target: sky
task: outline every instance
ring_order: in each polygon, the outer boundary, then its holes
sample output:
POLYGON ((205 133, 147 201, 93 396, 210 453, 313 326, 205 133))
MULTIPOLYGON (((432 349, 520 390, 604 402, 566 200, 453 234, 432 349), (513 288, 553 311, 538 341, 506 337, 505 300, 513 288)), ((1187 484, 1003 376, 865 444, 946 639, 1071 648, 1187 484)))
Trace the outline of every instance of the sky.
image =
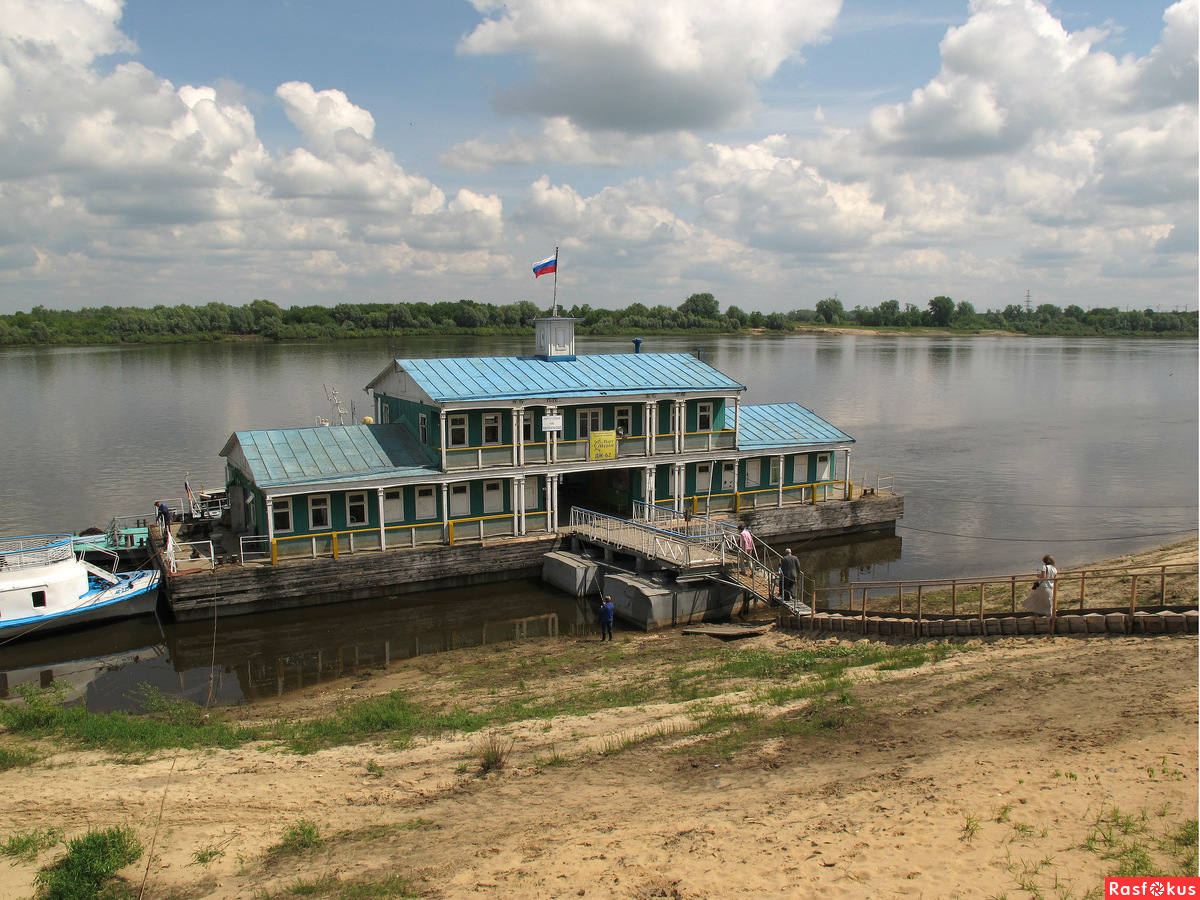
POLYGON ((808 308, 833 295, 848 308, 894 299, 923 307, 937 294, 996 310, 1015 303, 1177 309, 1197 307, 1197 0, 1169 4, 1139 0, 914 0, 507 0, 339 0, 0 0, 0 314, 33 309, 272 300, 280 305, 453 300, 551 305, 553 278, 534 279, 531 265, 559 250, 558 301, 568 306, 678 305, 694 292, 712 292, 722 305, 766 312, 808 308))

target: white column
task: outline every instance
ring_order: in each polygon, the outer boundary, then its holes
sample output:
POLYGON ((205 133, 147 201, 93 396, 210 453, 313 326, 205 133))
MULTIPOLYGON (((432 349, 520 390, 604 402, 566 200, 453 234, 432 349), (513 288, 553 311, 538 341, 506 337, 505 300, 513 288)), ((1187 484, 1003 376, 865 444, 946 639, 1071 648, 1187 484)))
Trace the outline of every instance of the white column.
POLYGON ((645 481, 644 488, 644 502, 653 507, 655 503, 655 491, 656 469, 654 466, 647 466, 644 470, 644 477, 645 481))
POLYGON ((559 512, 558 505, 558 474, 547 475, 547 485, 550 514, 549 524, 555 529, 557 529, 558 517, 559 512))
POLYGON ((685 475, 685 468, 683 464, 673 464, 674 490, 674 507, 677 512, 682 512, 684 507, 684 490, 686 482, 685 475))
POLYGON ((384 508, 384 489, 380 487, 377 491, 379 518, 379 534, 381 551, 386 549, 385 521, 384 508))
POLYGON ((784 456, 780 454, 777 458, 778 466, 778 488, 777 505, 780 509, 783 504, 783 491, 785 470, 784 467, 784 456))
POLYGON ((447 415, 445 409, 439 409, 440 438, 441 471, 445 472, 447 461, 446 451, 447 439, 447 415))
POLYGON ((519 449, 517 460, 517 464, 522 466, 525 465, 525 450, 523 426, 525 413, 525 408, 522 406, 517 408, 517 424, 519 431, 515 439, 518 443, 519 449))
POLYGON ((843 479, 846 483, 845 494, 845 500, 853 500, 853 495, 851 483, 851 469, 850 458, 851 448, 845 448, 845 461, 843 479))
POLYGON ((686 420, 686 408, 685 401, 674 401, 675 417, 675 440, 674 444, 676 453, 682 452, 684 444, 684 440, 683 435, 685 430, 686 420))
POLYGON ((512 410, 512 465, 515 467, 520 465, 520 455, 519 448, 522 438, 521 417, 519 408, 515 407, 512 410))
POLYGON ((272 497, 266 497, 265 502, 267 525, 267 534, 269 541, 274 541, 273 501, 272 497))
MULTIPOLYGON (((557 462, 557 435, 563 432, 546 432, 547 450, 547 462, 557 462)), ((547 406, 545 409, 545 415, 552 415, 557 413, 557 408, 552 406, 547 406)))
POLYGON ((734 427, 735 433, 734 446, 736 450, 740 445, 740 395, 734 397, 734 427))
POLYGON ((448 483, 441 483, 441 503, 443 534, 443 542, 448 541, 449 537, 448 493, 448 483))
POLYGON ((647 455, 653 456, 655 452, 654 419, 654 411, 656 404, 652 401, 647 401, 644 410, 644 432, 646 436, 647 444, 647 455))

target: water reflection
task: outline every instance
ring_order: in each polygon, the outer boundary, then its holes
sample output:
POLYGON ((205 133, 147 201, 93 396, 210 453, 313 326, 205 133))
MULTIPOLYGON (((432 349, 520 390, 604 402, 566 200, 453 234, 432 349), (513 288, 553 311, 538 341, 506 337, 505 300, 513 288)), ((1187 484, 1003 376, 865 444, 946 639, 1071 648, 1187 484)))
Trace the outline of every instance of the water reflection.
POLYGON ((595 633, 595 601, 569 597, 536 581, 514 581, 480 588, 464 588, 206 621, 160 625, 151 617, 6 646, 0 669, 0 697, 12 696, 22 684, 63 683, 68 701, 85 704, 92 712, 138 708, 143 685, 205 705, 227 705, 272 695, 416 656, 516 639, 583 635, 595 633))

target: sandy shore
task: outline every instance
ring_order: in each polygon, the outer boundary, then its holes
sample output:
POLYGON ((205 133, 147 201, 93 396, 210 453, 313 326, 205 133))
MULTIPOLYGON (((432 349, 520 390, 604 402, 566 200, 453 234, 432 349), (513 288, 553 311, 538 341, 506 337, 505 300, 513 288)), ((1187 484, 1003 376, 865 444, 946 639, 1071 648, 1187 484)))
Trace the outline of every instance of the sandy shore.
MULTIPOLYGON (((121 874, 147 897, 750 897, 1085 897, 1140 852, 1156 870, 1177 871, 1182 859, 1169 838, 1197 817, 1197 641, 1195 636, 1010 638, 955 644, 918 665, 856 664, 808 698, 794 689, 817 675, 725 675, 731 663, 863 651, 868 645, 770 633, 733 644, 670 632, 622 637, 614 645, 579 639, 530 640, 423 657, 225 714, 248 722, 325 717, 359 700, 399 690, 414 703, 483 711, 518 702, 539 710, 472 733, 442 731, 399 744, 385 737, 299 754, 273 742, 210 750, 164 751, 141 759, 0 733, 0 747, 36 747, 40 760, 2 773, 0 839, 33 828, 59 827, 70 837, 90 828, 129 824, 152 853, 121 874), (286 828, 304 820, 318 828, 323 843, 290 855, 274 849, 286 828), (489 741, 507 754, 501 769, 480 771, 489 741), (577 698, 604 693, 614 699, 580 710, 577 698)), ((0 864, 0 897, 30 896, 36 870, 62 850, 46 849, 34 863, 0 864)))

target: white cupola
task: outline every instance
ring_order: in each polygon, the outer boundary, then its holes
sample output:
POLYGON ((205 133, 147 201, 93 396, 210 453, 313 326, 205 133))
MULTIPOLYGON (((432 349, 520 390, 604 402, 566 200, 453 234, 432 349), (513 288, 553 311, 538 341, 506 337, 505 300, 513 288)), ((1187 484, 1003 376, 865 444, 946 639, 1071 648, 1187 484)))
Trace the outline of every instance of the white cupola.
POLYGON ((554 316, 535 319, 535 357, 549 361, 569 361, 575 359, 575 343, 574 326, 576 318, 554 316))

